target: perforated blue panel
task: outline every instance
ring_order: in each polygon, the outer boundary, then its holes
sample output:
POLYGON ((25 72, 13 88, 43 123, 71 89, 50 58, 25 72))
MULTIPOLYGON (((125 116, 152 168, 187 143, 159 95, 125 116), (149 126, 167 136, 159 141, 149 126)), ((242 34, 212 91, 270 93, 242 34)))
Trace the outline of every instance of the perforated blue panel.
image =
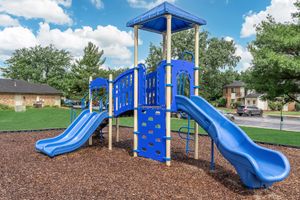
POLYGON ((150 73, 146 75, 146 84, 145 82, 146 88, 146 100, 145 104, 148 105, 157 105, 157 71, 150 73))
POLYGON ((133 94, 134 78, 134 70, 130 69, 116 78, 114 82, 113 90, 114 110, 114 115, 117 116, 120 114, 129 110, 133 110, 134 102, 133 94))
MULTIPOLYGON (((172 82, 172 91, 171 108, 172 112, 176 112, 177 110, 175 101, 175 97, 177 94, 177 76, 178 74, 183 72, 187 74, 190 78, 190 95, 194 95, 194 63, 192 62, 187 61, 183 60, 171 60, 172 68, 171 66, 172 82)), ((157 70, 157 75, 158 79, 157 83, 158 97, 158 105, 166 105, 165 100, 165 90, 166 86, 165 81, 165 77, 166 69, 165 71, 166 64, 166 60, 164 60, 160 62, 160 63, 157 70)))
POLYGON ((142 107, 138 109, 138 127, 139 131, 138 136, 138 154, 139 156, 148 158, 162 162, 165 162, 166 152, 166 142, 165 135, 166 131, 165 122, 165 116, 166 114, 165 109, 152 107, 151 108, 142 107))

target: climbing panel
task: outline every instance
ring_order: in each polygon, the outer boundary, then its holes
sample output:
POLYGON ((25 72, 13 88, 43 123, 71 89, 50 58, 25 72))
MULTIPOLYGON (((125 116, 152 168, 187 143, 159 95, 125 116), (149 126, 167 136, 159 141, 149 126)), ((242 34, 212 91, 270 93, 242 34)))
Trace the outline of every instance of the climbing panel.
POLYGON ((166 142, 165 131, 166 133, 165 121, 166 109, 159 107, 145 107, 145 106, 138 109, 138 127, 139 131, 138 132, 138 155, 142 157, 148 158, 162 162, 165 162, 166 152, 166 142))

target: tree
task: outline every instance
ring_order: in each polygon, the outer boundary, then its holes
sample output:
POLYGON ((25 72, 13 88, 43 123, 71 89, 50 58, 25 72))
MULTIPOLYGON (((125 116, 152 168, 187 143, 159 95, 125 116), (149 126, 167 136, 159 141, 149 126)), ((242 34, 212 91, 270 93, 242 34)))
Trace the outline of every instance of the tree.
POLYGON ((107 76, 108 76, 108 74, 107 70, 101 69, 101 67, 104 63, 106 58, 102 59, 104 52, 105 51, 99 49, 96 45, 91 42, 89 42, 87 46, 84 49, 84 54, 82 58, 78 60, 76 60, 76 62, 72 67, 71 73, 69 74, 69 78, 70 82, 69 83, 71 86, 69 90, 70 97, 71 96, 76 98, 81 97, 88 91, 89 77, 92 76, 92 78, 107 76))
POLYGON ((64 50, 58 50, 52 45, 44 47, 38 46, 28 48, 24 48, 16 50, 8 60, 6 61, 7 67, 0 68, 3 72, 3 76, 8 78, 24 80, 29 82, 38 83, 44 83, 49 85, 55 88, 60 90, 65 91, 66 87, 65 81, 66 73, 69 69, 71 58, 70 53, 64 50))
MULTIPOLYGON (((220 39, 215 37, 211 38, 208 37, 209 33, 204 31, 199 33, 199 58, 201 71, 200 72, 200 94, 206 98, 210 100, 214 100, 222 96, 222 90, 223 86, 229 83, 237 78, 237 72, 233 70, 240 58, 234 54, 236 49, 233 41, 226 41, 222 38, 220 39)), ((181 58, 184 51, 194 52, 194 30, 187 30, 172 35, 172 58, 175 59, 181 58)), ((153 71, 157 68, 157 64, 162 58, 162 43, 158 46, 151 44, 148 59, 147 57, 146 62, 149 71, 153 71)), ((183 59, 192 60, 188 55, 183 59)))
MULTIPOLYGON (((278 97, 282 97, 288 101, 297 101, 296 95, 300 93, 300 24, 299 19, 297 24, 289 23, 276 23, 269 15, 267 21, 263 22, 257 29, 257 35, 255 41, 252 42, 249 48, 253 56, 253 67, 250 68, 250 75, 247 80, 247 83, 258 92, 264 93, 266 99, 274 100, 278 97)), ((300 4, 299 1, 295 4, 299 11, 293 15, 295 19, 300 16, 300 4)))

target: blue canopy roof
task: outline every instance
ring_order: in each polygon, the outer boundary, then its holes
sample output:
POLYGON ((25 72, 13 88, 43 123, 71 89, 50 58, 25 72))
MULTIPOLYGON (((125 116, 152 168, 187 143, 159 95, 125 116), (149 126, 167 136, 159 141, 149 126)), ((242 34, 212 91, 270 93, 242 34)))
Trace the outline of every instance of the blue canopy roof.
POLYGON ((131 20, 127 23, 127 27, 134 27, 135 25, 139 25, 140 27, 139 28, 153 32, 162 33, 166 31, 166 20, 165 15, 168 14, 172 15, 172 33, 192 28, 194 24, 201 25, 205 25, 206 21, 183 10, 167 2, 165 2, 137 17, 131 20))

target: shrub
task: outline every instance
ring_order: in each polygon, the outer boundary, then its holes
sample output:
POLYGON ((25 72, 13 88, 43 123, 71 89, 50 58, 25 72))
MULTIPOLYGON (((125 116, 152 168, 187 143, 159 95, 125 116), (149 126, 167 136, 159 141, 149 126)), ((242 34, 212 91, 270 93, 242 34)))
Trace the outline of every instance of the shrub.
POLYGON ((295 105, 295 109, 296 111, 300 111, 300 103, 296 103, 295 105))
POLYGON ((281 102, 273 101, 269 101, 268 105, 271 110, 274 111, 281 111, 282 107, 283 109, 283 104, 281 102))
POLYGON ((232 109, 236 109, 237 107, 242 105, 242 102, 238 101, 236 102, 234 102, 230 104, 230 105, 232 109))
POLYGON ((0 110, 12 110, 12 108, 7 105, 1 104, 0 105, 0 110))
POLYGON ((217 101, 219 107, 225 107, 227 102, 226 103, 226 99, 224 98, 219 98, 217 101))

